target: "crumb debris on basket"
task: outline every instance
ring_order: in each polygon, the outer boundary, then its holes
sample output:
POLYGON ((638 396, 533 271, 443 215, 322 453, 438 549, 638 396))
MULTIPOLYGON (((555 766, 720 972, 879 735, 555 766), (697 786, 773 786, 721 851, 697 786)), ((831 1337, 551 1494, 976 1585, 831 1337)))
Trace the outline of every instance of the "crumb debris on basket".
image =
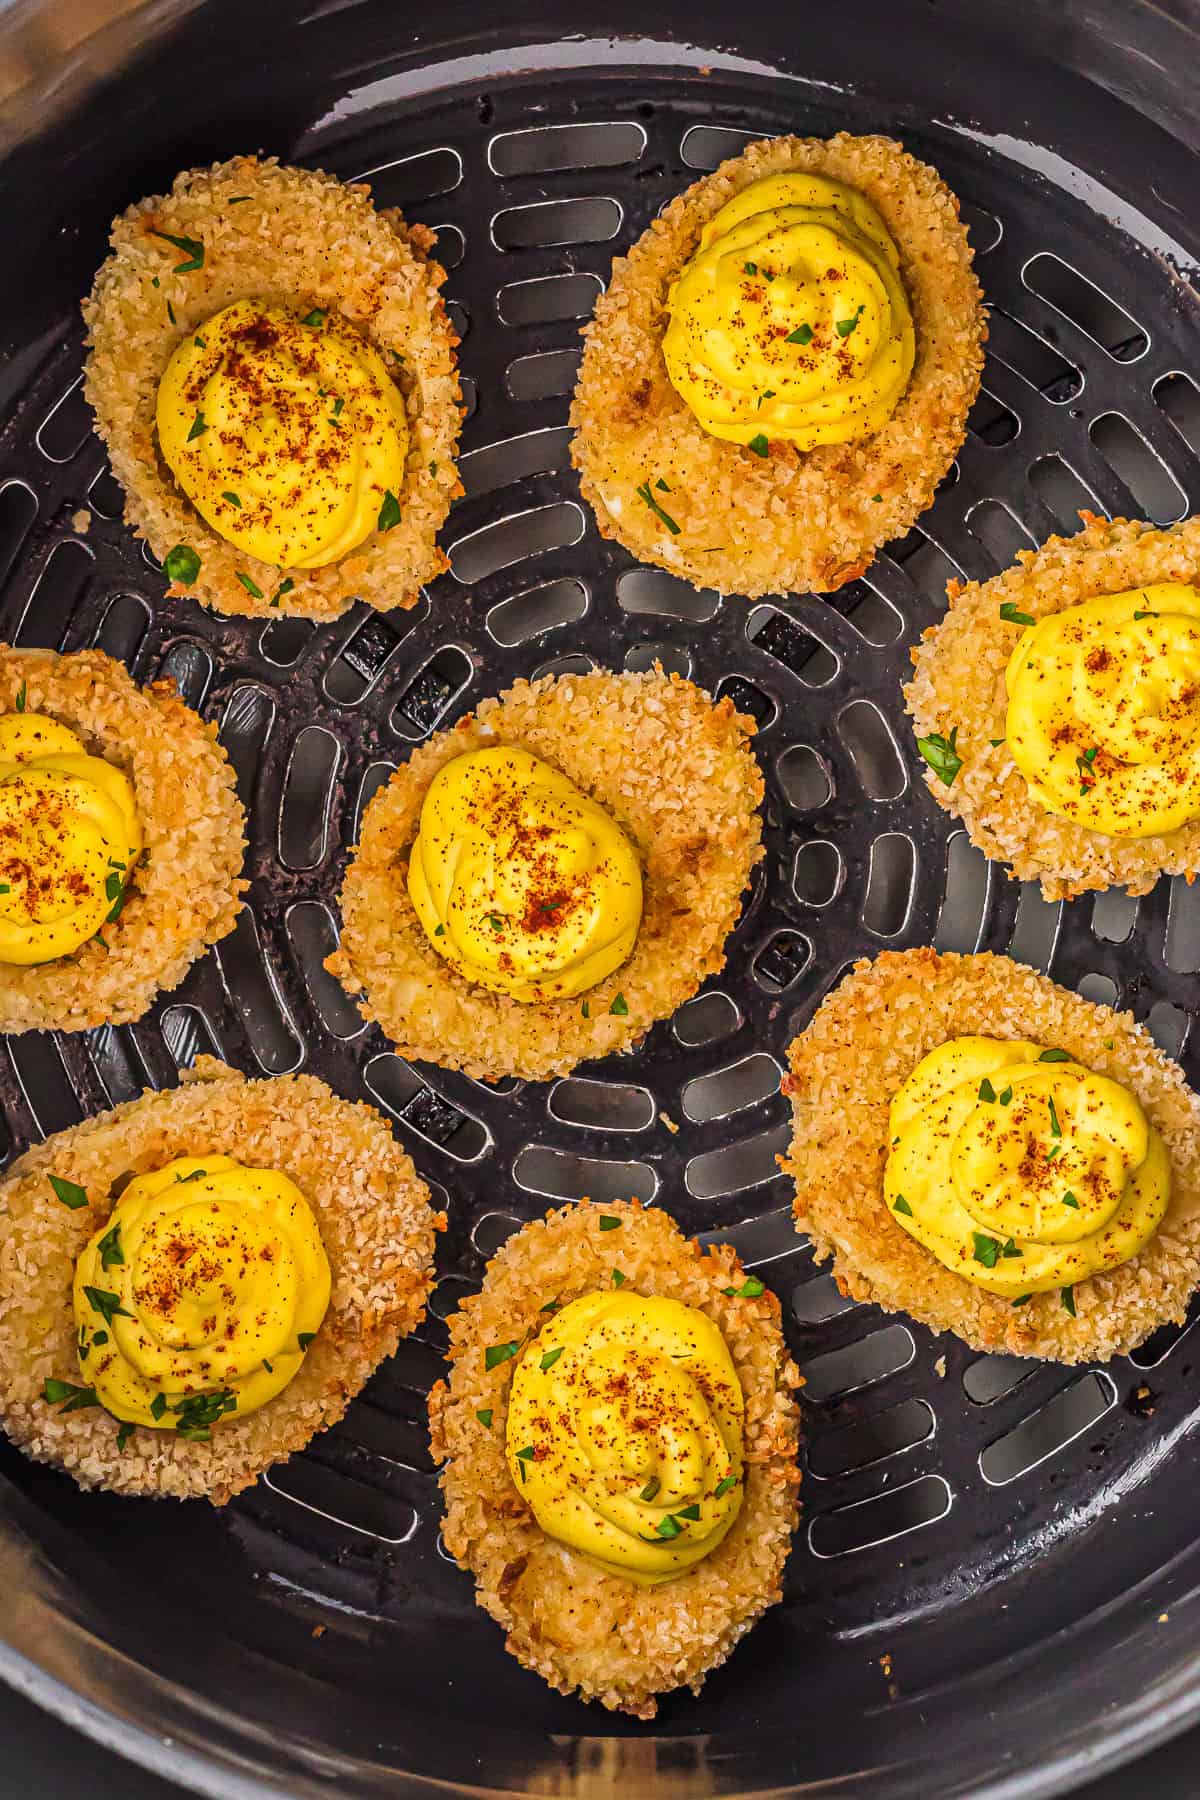
POLYGON ((661 1122, 668 1131, 673 1135, 678 1134, 680 1127, 665 1111, 661 1111, 659 1116, 661 1122))

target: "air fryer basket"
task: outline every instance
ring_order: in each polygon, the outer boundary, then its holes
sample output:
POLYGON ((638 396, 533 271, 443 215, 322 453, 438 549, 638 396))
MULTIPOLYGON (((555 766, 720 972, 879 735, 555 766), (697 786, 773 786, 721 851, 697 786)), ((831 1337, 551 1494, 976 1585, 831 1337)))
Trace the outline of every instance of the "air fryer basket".
POLYGON ((1200 1560, 1195 1529, 1193 1337, 1172 1329, 1108 1368, 1066 1369, 985 1356, 843 1299, 793 1235, 774 1158, 788 1132, 778 1075, 787 1042, 850 960, 894 945, 1007 950, 1089 995, 1129 1005, 1199 1076, 1200 908, 1181 882, 1054 907, 984 863, 923 790, 898 697, 911 643, 942 611, 946 578, 987 576, 1086 508, 1172 520, 1200 502, 1200 393, 1193 384, 1200 130, 1193 90, 1200 6, 1127 0, 845 0, 827 9, 548 0, 502 24, 485 4, 213 0, 187 9, 144 8, 63 61, 54 43, 77 28, 66 6, 23 7, 0 20, 1 47, 42 75, 37 99, 13 110, 0 180, 8 269, 0 304, 0 639, 72 649, 98 642, 144 678, 166 673, 221 731, 250 811, 252 896, 241 926, 137 1027, 0 1041, 0 1159, 214 1050, 253 1073, 306 1068, 383 1108, 450 1213, 431 1316, 334 1429, 227 1509, 92 1496, 0 1445, 0 1673, 97 1736, 211 1795, 398 1795, 450 1784, 473 1791, 662 1797, 771 1791, 910 1800, 1058 1793, 1200 1715, 1200 1560), (993 317, 985 385, 958 463, 920 524, 838 595, 722 600, 642 568, 599 538, 568 467, 566 418, 582 320, 618 254, 680 187, 754 135, 889 130, 938 166, 963 201, 993 317), (516 1222, 582 1194, 656 1196, 690 1231, 731 1238, 777 1291, 807 1389, 804 1506, 784 1598, 696 1698, 674 1696, 651 1728, 558 1697, 516 1666, 441 1547, 423 1404, 446 1342, 444 1319, 516 1222), (164 594, 161 571, 120 524, 120 500, 80 395, 80 299, 114 211, 191 165, 254 147, 372 181, 377 197, 440 229, 469 402, 461 499, 444 534, 454 565, 413 612, 311 625, 223 620, 164 594), (770 851, 718 979, 631 1055, 550 1086, 484 1085, 397 1059, 323 972, 341 874, 364 802, 413 744, 522 673, 662 659, 759 717, 770 851))

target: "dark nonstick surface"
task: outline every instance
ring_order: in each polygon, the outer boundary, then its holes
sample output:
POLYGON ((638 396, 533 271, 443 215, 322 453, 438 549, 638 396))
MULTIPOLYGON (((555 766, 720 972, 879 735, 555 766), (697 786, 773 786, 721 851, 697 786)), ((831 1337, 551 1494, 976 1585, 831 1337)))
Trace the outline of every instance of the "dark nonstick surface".
POLYGON ((1052 1793, 1192 1717, 1200 1568, 1194 1520, 1195 1339, 1175 1329, 1107 1368, 1066 1370, 989 1357, 842 1299, 793 1236, 774 1159, 787 1134, 778 1078, 787 1043, 851 959, 892 945, 1007 950, 1093 997, 1130 1005, 1197 1078, 1200 910, 1183 883, 1053 907, 982 862, 923 790, 897 695, 912 641, 941 611, 948 576, 986 576, 1087 507, 1171 520, 1200 500, 1192 256, 1199 241, 1188 19, 1141 8, 850 4, 819 20, 715 8, 570 8, 499 27, 458 3, 427 19, 363 0, 311 13, 253 3, 203 6, 94 102, 79 104, 0 169, 15 272, 0 302, 0 341, 11 350, 0 440, 0 639, 72 649, 99 642, 145 679, 165 672, 222 732, 251 814, 253 896, 240 928, 133 1028, 0 1042, 1 1155, 176 1072, 205 1049, 259 1074, 305 1067, 385 1108, 451 1216, 431 1316, 334 1430, 226 1510, 90 1496, 0 1446, 0 1582, 23 1603, 0 1617, 14 1677, 86 1725, 214 1793, 385 1794, 421 1779, 520 1791, 686 1795, 769 1788, 893 1798, 1052 1793), (958 462, 927 516, 850 588, 752 605, 683 587, 600 541, 567 466, 565 422, 579 327, 611 262, 674 192, 753 135, 843 128, 893 131, 939 167, 963 200, 994 320, 985 386, 958 462), (446 1342, 443 1320, 517 1222, 583 1194, 656 1196, 691 1231, 730 1238, 775 1288, 808 1386, 805 1507, 781 1604, 695 1698, 673 1696, 650 1728, 559 1698, 515 1665, 441 1548, 423 1402, 446 1342), (469 399, 461 500, 444 535, 453 566, 414 612, 310 625, 221 620, 163 594, 163 576, 119 523, 119 501, 81 400, 78 314, 112 212, 188 164, 257 147, 372 181, 377 199, 441 229, 469 399), (493 1088, 397 1059, 321 972, 344 862, 364 802, 412 745, 521 673, 658 659, 758 714, 770 851, 718 979, 632 1057, 582 1068, 569 1083, 493 1088))

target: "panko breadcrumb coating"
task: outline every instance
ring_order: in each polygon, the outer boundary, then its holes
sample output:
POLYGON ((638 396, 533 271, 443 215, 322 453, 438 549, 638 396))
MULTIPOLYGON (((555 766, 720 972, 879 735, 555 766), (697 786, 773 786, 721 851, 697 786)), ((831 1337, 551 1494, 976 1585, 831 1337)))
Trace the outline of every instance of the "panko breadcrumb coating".
POLYGON ((15 710, 23 692, 25 711, 46 713, 79 734, 89 751, 123 770, 132 785, 146 845, 129 879, 121 915, 73 954, 37 966, 0 966, 0 1033, 58 1029, 72 1031, 139 1020, 159 992, 174 990, 196 958, 233 929, 247 883, 241 876, 245 847, 245 814, 236 793, 234 772, 212 724, 206 724, 181 699, 169 680, 139 689, 122 665, 98 650, 62 656, 46 650, 20 651, 0 644, 0 714, 15 710))
POLYGON ((860 962, 791 1045, 785 1086, 795 1115, 792 1145, 781 1166, 796 1179, 796 1225, 811 1236, 819 1259, 830 1258, 842 1293, 911 1316, 936 1331, 952 1331, 974 1348, 1070 1362, 1104 1360, 1130 1351, 1162 1324, 1181 1321, 1200 1278, 1200 1098, 1134 1017, 1085 1000, 1006 956, 941 954, 919 948, 860 962), (1064 1049, 1082 1064, 1131 1089, 1165 1142, 1172 1168, 1172 1197, 1158 1232, 1140 1254, 1120 1267, 1074 1284, 1075 1318, 1068 1313, 1057 1290, 1037 1294, 1018 1309, 945 1267, 892 1217, 883 1200, 882 1179, 889 1148, 889 1106, 896 1092, 925 1054, 955 1037, 975 1034, 1025 1040, 1064 1049))
POLYGON ((126 499, 126 520, 162 561, 179 542, 197 551, 202 565, 194 586, 172 586, 225 613, 270 616, 281 573, 219 537, 177 486, 159 452, 154 419, 158 384, 177 345, 219 310, 244 297, 279 306, 338 311, 380 352, 404 398, 411 440, 397 525, 372 534, 340 561, 321 568, 288 570, 292 585, 275 610, 318 620, 332 620, 358 599, 382 610, 414 605, 422 583, 449 566, 434 540, 460 487, 454 461, 461 424, 461 397, 454 352, 457 343, 439 291, 446 273, 429 255, 436 237, 423 226, 407 226, 398 211, 376 212, 367 184, 344 185, 332 176, 245 156, 178 175, 169 194, 139 200, 112 224, 112 249, 83 308, 90 348, 84 388, 126 499), (201 243, 202 267, 180 270, 191 258, 156 232, 201 243), (258 599, 237 578, 246 574, 262 592, 258 599))
POLYGON ((894 140, 841 133, 828 140, 786 136, 754 143, 672 201, 622 260, 614 262, 608 290, 596 303, 572 409, 572 458, 603 535, 620 540, 634 555, 703 587, 752 596, 793 591, 830 591, 864 572, 879 545, 904 534, 929 504, 962 441, 981 375, 986 324, 958 202, 934 169, 910 156, 894 140), (916 364, 907 390, 884 429, 858 441, 801 452, 777 440, 766 457, 707 433, 669 381, 661 349, 670 283, 695 249, 702 228, 737 192, 760 178, 794 170, 819 173, 860 190, 876 206, 896 244, 916 331, 916 364), (675 534, 636 490, 665 480, 670 493, 654 493, 680 529, 675 534))
POLYGON ((763 853, 759 814, 764 781, 749 744, 754 722, 685 680, 656 671, 524 679, 418 749, 369 804, 341 896, 341 946, 325 963, 405 1055, 492 1081, 508 1074, 535 1081, 566 1074, 579 1062, 632 1046, 656 1020, 668 1016, 723 964, 723 944, 738 918, 743 890, 763 853), (525 1003, 469 982, 432 947, 408 897, 407 863, 426 793, 437 771, 453 758, 493 743, 520 745, 560 771, 617 820, 638 848, 643 867, 644 907, 636 945, 625 964, 581 998, 525 1003))
POLYGON ((1099 596, 1164 582, 1200 583, 1200 516, 1166 529, 1124 519, 1109 520, 1084 512, 1085 529, 1071 538, 1052 537, 1039 550, 1018 552, 1016 566, 985 583, 949 583, 949 610, 912 653, 915 673, 904 694, 918 737, 957 731, 956 748, 963 765, 949 787, 927 769, 926 785, 941 806, 963 821, 970 839, 991 859, 1008 863, 1015 878, 1038 879, 1047 900, 1068 898, 1089 890, 1124 885, 1133 896, 1148 893, 1162 873, 1194 876, 1200 869, 1200 819, 1167 834, 1123 841, 1053 814, 1032 798, 1004 740, 1006 711, 1005 669, 1024 627, 999 618, 1002 604, 1037 620, 1099 596))
POLYGON ((145 1095, 31 1148, 0 1177, 0 1418, 10 1439, 31 1458, 65 1468, 81 1486, 149 1496, 207 1497, 220 1505, 340 1417, 374 1369, 421 1320, 430 1287, 435 1231, 444 1227, 444 1216, 432 1213, 427 1189, 381 1116, 368 1105, 347 1103, 311 1075, 252 1081, 206 1057, 178 1090, 145 1095), (41 1398, 47 1377, 79 1383, 72 1285, 76 1256, 111 1211, 114 1184, 182 1157, 227 1154, 247 1165, 277 1169, 295 1181, 315 1214, 333 1277, 329 1310, 296 1375, 282 1393, 255 1412, 214 1425, 210 1442, 187 1441, 170 1431, 137 1428, 122 1452, 117 1449, 118 1421, 97 1407, 66 1413, 41 1398), (58 1201, 47 1177, 51 1173, 85 1188, 90 1204, 72 1211, 58 1201))
POLYGON ((444 1462, 445 1544, 461 1565, 474 1573, 478 1601, 506 1631, 506 1649, 556 1689, 647 1720, 656 1716, 656 1696, 686 1684, 697 1693, 707 1672, 721 1663, 766 1608, 780 1598, 782 1572, 798 1517, 798 1410, 791 1391, 800 1383, 780 1329, 780 1302, 768 1288, 755 1298, 728 1297, 722 1290, 743 1285, 744 1271, 730 1246, 713 1247, 707 1256, 661 1209, 632 1202, 582 1202, 524 1226, 491 1260, 481 1293, 467 1299, 449 1321, 452 1374, 429 1395, 433 1457, 444 1462), (513 1359, 487 1370, 486 1347, 536 1335, 549 1316, 540 1307, 610 1287, 614 1265, 626 1276, 626 1291, 673 1298, 705 1313, 721 1329, 745 1397, 746 1490, 739 1516, 719 1547, 683 1575, 654 1587, 642 1587, 596 1567, 580 1553, 546 1536, 514 1485, 503 1453, 513 1359), (600 1231, 601 1217, 619 1218, 619 1228, 600 1231))

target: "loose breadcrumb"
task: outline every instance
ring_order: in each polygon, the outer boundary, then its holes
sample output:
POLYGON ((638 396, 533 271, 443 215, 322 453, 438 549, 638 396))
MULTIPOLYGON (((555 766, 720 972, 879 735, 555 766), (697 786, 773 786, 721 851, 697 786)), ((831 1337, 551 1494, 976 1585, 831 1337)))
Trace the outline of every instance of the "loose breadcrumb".
POLYGON ((241 877, 245 847, 245 814, 236 793, 234 772, 212 724, 206 724, 184 703, 169 680, 139 689, 122 665, 97 650, 62 656, 46 650, 19 651, 0 644, 0 714, 14 710, 23 690, 27 710, 47 713, 79 735, 89 751, 123 770, 133 787, 146 848, 131 875, 121 915, 75 953, 38 966, 0 965, 0 1033, 58 1029, 71 1031, 140 1019, 159 992, 173 990, 199 955, 233 929, 247 882, 241 877))
POLYGON ((149 1496, 207 1497, 219 1505, 338 1419, 380 1361, 420 1322, 431 1285, 435 1233, 446 1221, 431 1211, 428 1191, 377 1111, 342 1100, 311 1075, 252 1081, 204 1057, 179 1089, 144 1096, 46 1140, 21 1156, 0 1179, 0 1415, 7 1436, 31 1458, 65 1468, 81 1486, 149 1496), (295 1378, 278 1396, 254 1413, 218 1423, 209 1443, 186 1441, 172 1432, 137 1428, 122 1453, 117 1447, 118 1422, 97 1407, 66 1414, 41 1398, 47 1377, 80 1383, 71 1287, 77 1254, 110 1214, 114 1185, 180 1157, 212 1153, 280 1171, 297 1183, 315 1214, 334 1278, 329 1310, 295 1378), (46 1176, 52 1173, 85 1188, 90 1204, 72 1211, 57 1199, 46 1176))
POLYGON ((1200 581, 1200 517, 1163 530, 1139 521, 1105 519, 1083 512, 1084 530, 1071 538, 1052 537, 1039 550, 1018 552, 1016 566, 985 583, 949 583, 949 610, 912 653, 915 673, 904 694, 918 737, 957 731, 956 749, 964 764, 949 787, 926 769, 926 785, 941 806, 963 821, 970 839, 992 860, 1008 863, 1018 880, 1038 879, 1048 901, 1123 884, 1133 896, 1149 892, 1162 873, 1194 876, 1200 869, 1200 819, 1162 836, 1123 841, 1054 815, 1033 800, 1004 740, 1007 703, 1004 672, 1023 628, 999 618, 1003 603, 1037 620, 1095 597, 1159 583, 1200 581))
POLYGON ((911 1316, 936 1331, 952 1331, 975 1348, 1069 1362, 1104 1360, 1130 1351, 1164 1323, 1181 1321, 1200 1276, 1200 1098, 1134 1017, 1085 1000, 1037 972, 998 955, 958 956, 920 949, 861 962, 827 999, 789 1049, 791 1073, 784 1083, 793 1105, 794 1136, 781 1166, 795 1179, 797 1228, 811 1235, 819 1259, 830 1258, 842 1293, 911 1316), (1074 1284, 1075 1318, 1070 1317, 1057 1290, 1037 1295, 1018 1309, 942 1265, 889 1214, 882 1197, 890 1100, 919 1061, 938 1044, 971 1033, 1023 1039, 1065 1049, 1081 1062, 1133 1090, 1166 1143, 1172 1167, 1172 1194, 1166 1215, 1149 1245, 1126 1265, 1074 1284))
POLYGON ((578 1062, 633 1046, 657 1019, 668 1016, 723 964, 724 942, 738 918, 743 891, 763 851, 759 813, 764 781, 749 743, 755 723, 690 683, 658 671, 524 679, 415 751, 370 803, 341 895, 341 946, 325 963, 404 1054, 491 1081, 509 1074, 534 1081, 567 1074, 578 1062), (431 946, 407 893, 407 863, 425 795, 437 771, 452 758, 494 742, 521 745, 559 770, 617 819, 638 846, 643 866, 644 912, 635 948, 622 967, 582 997, 527 1004, 471 983, 455 971, 431 946), (610 1011, 619 994, 628 1010, 610 1011))
POLYGON ((982 370, 986 322, 958 201, 935 171, 890 139, 840 134, 828 140, 784 136, 752 144, 673 200, 625 256, 614 261, 609 284, 584 332, 586 347, 571 413, 572 459, 603 536, 616 538, 638 557, 704 587, 745 595, 832 590, 862 573, 881 544, 903 535, 928 505, 962 442, 982 370), (707 433, 669 381, 661 349, 670 283, 696 247, 702 227, 731 197, 756 179, 791 170, 813 171, 849 184, 873 201, 896 243, 916 330, 917 358, 909 386, 887 425, 866 439, 801 452, 778 440, 767 458, 707 433), (657 497, 680 530, 675 534, 636 491, 646 482, 668 484, 657 497))
POLYGON ((742 1285, 745 1273, 731 1246, 713 1247, 707 1256, 660 1209, 633 1202, 583 1203, 554 1211, 511 1236, 489 1265, 481 1293, 467 1299, 449 1321, 451 1376, 429 1395, 434 1460, 447 1463, 441 1478, 446 1504, 443 1540, 460 1565, 475 1574, 477 1600, 506 1631, 506 1649, 561 1693, 573 1693, 644 1720, 655 1717, 658 1695, 685 1685, 698 1693, 706 1673, 723 1662, 761 1613, 781 1597, 781 1577, 798 1517, 798 1410, 791 1393, 800 1382, 781 1331, 779 1301, 769 1288, 756 1298, 730 1298, 721 1290, 742 1285), (627 1292, 669 1296, 704 1312, 721 1329, 742 1385, 746 1411, 746 1491, 738 1518, 718 1549, 683 1575, 659 1586, 641 1587, 599 1569, 578 1552, 546 1536, 513 1484, 503 1452, 512 1361, 486 1369, 485 1347, 534 1335, 547 1320, 540 1307, 552 1298, 563 1303, 609 1285, 614 1258, 625 1275, 627 1292), (620 1231, 600 1233, 599 1217, 619 1217, 620 1231))
POLYGON ((407 226, 398 211, 376 212, 367 184, 344 185, 330 175, 244 156, 178 175, 169 194, 139 200, 113 222, 110 254, 83 309, 90 348, 83 386, 126 499, 126 520, 161 561, 177 543, 188 544, 202 559, 195 585, 171 587, 227 613, 271 616, 282 573, 218 537, 178 487, 159 453, 154 420, 158 384, 177 344, 216 312, 243 297, 274 305, 337 310, 381 353, 404 399, 411 439, 397 526, 373 534, 336 564, 288 571, 293 585, 274 610, 318 620, 333 619, 358 599, 382 610, 415 605, 421 584, 449 566, 434 542, 454 496, 462 491, 454 462, 461 424, 461 396, 454 351, 457 343, 439 291, 446 272, 428 255, 436 240, 424 226, 407 226), (202 243, 203 267, 181 271, 186 255, 156 232, 202 243), (258 599, 238 580, 241 572, 262 591, 258 599))

